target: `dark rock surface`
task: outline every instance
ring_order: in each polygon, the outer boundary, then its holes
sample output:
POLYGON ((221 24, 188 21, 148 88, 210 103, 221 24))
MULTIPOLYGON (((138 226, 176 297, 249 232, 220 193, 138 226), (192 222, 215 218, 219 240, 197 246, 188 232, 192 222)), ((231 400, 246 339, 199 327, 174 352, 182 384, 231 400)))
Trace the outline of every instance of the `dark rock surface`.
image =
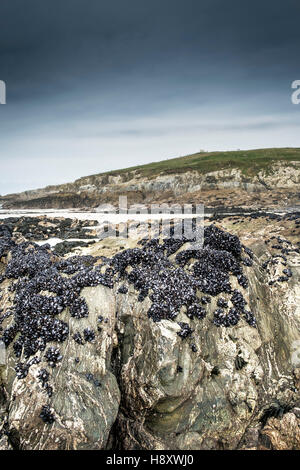
POLYGON ((87 227, 95 226, 99 223, 95 220, 81 220, 68 218, 39 216, 40 217, 23 217, 19 218, 15 217, 6 218, 3 223, 7 228, 13 232, 20 234, 28 240, 32 240, 36 241, 41 240, 46 240, 53 237, 59 238, 66 240, 71 238, 84 239, 92 239, 96 236, 87 227))

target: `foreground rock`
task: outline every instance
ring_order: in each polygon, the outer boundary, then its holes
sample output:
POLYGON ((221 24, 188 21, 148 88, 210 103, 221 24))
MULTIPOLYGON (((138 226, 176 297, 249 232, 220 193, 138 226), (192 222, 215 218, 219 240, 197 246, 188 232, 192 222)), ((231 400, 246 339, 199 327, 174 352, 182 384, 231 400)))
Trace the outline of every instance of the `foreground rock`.
POLYGON ((123 300, 120 305, 118 326, 123 346, 120 353, 122 402, 118 422, 122 445, 127 449, 149 448, 154 449, 225 449, 248 448, 299 449, 299 383, 297 379, 300 370, 299 347, 299 299, 298 276, 290 285, 288 289, 279 287, 271 289, 257 280, 261 275, 258 267, 253 273, 249 273, 249 293, 246 298, 252 310, 256 312, 258 328, 254 329, 243 323, 231 328, 222 327, 216 330, 208 317, 201 322, 189 322, 194 332, 195 342, 199 348, 197 354, 192 354, 189 343, 179 340, 177 327, 167 320, 155 325, 145 317, 142 308, 136 308, 133 302, 128 309, 128 300, 123 300))
POLYGON ((210 226, 206 231, 205 250, 190 253, 183 242, 145 243, 132 250, 122 251, 111 258, 91 258, 68 257, 65 261, 46 247, 42 248, 32 244, 15 245, 8 230, 2 227, 0 272, 2 337, 6 345, 6 357, 1 366, 0 417, 0 444, 1 448, 31 449, 300 449, 299 429, 300 419, 300 367, 299 250, 286 239, 248 240, 252 250, 242 246, 238 238, 210 226), (46 317, 52 336, 42 327, 46 317), (40 258, 43 262, 43 270, 38 267, 40 258))

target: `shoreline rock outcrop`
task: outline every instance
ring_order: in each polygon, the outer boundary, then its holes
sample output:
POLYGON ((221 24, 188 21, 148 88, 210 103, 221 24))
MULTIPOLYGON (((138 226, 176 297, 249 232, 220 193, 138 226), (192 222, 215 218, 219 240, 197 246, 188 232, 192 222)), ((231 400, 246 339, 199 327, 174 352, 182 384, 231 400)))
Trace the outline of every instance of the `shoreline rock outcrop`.
POLYGON ((299 249, 287 239, 276 237, 243 245, 237 236, 212 225, 205 227, 203 250, 187 250, 187 240, 158 239, 150 241, 142 241, 133 248, 122 250, 110 257, 103 256, 100 249, 97 256, 58 256, 47 245, 40 246, 31 241, 14 240, 10 227, 0 226, 0 336, 6 347, 5 361, 0 366, 0 448, 35 449, 299 449, 300 399, 300 370, 299 249))

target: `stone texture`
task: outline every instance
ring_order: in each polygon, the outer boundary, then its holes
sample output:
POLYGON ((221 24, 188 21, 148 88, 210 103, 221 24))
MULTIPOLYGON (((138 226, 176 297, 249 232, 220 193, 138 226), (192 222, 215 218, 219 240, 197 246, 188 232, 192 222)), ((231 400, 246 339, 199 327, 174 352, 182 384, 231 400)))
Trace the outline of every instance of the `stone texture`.
POLYGON ((117 415, 120 399, 120 394, 116 378, 109 369, 111 355, 113 347, 113 335, 115 319, 115 299, 110 290, 100 286, 96 288, 85 289, 82 294, 86 299, 90 310, 89 317, 80 321, 65 315, 61 315, 69 324, 70 331, 69 338, 59 347, 63 356, 63 361, 54 369, 51 384, 55 385, 51 405, 57 420, 51 425, 44 423, 39 416, 42 407, 47 401, 47 397, 36 377, 41 366, 38 364, 31 367, 26 378, 21 380, 16 379, 12 368, 15 364, 15 359, 9 347, 7 368, 2 374, 2 379, 6 391, 9 421, 9 427, 18 437, 21 449, 100 449, 106 447, 110 431, 117 415), (95 329, 97 322, 97 318, 103 310, 108 320, 94 343, 87 343, 83 346, 78 345, 72 338, 74 333, 88 327, 95 329), (91 374, 102 384, 98 387, 91 381, 87 379, 87 374, 91 374), (79 358, 79 363, 75 363, 75 358, 79 358))
MULTIPOLYGON (((215 300, 208 306, 208 316, 203 320, 189 320, 183 313, 175 320, 188 322, 194 330, 193 339, 182 340, 177 334, 180 326, 168 319, 155 324, 145 313, 151 304, 148 297, 142 302, 137 302, 137 293, 131 285, 127 294, 117 294, 118 285, 112 290, 102 286, 87 288, 82 292, 89 306, 89 317, 78 321, 64 312, 61 317, 68 323, 70 330, 69 338, 61 346, 63 361, 54 369, 52 383, 55 390, 50 404, 57 420, 49 426, 38 417, 46 401, 45 392, 36 378, 39 365, 32 366, 27 377, 17 381, 13 368, 16 362, 11 347, 7 350, 6 365, 1 367, 0 420, 0 449, 20 448, 25 449, 231 449, 300 449, 299 423, 300 409, 300 364, 299 255, 293 255, 288 262, 294 276, 286 283, 268 286, 269 275, 261 269, 261 263, 266 255, 266 245, 260 240, 247 240, 255 255, 254 269, 244 268, 249 280, 249 287, 244 295, 251 310, 256 313, 258 329, 251 328, 242 320, 234 328, 216 327, 212 322, 212 313, 216 307, 215 300), (95 342, 80 346, 71 338, 74 332, 88 327, 96 329, 99 314, 108 320, 102 323, 95 342), (90 373, 101 383, 100 388, 86 378, 90 373), (191 341, 197 345, 197 353, 191 350, 191 341), (74 357, 79 357, 79 363, 75 363, 74 357)), ((1 305, 9 303, 6 284, 1 305)), ((94 255, 97 247, 93 246, 94 255)))
POLYGON ((96 207, 101 204, 109 202, 115 204, 118 200, 119 195, 127 195, 130 203, 151 203, 172 201, 176 198, 176 203, 192 202, 197 203, 204 200, 207 206, 222 205, 223 196, 231 201, 232 206, 258 207, 256 203, 260 201, 260 207, 267 207, 291 205, 299 203, 300 166, 298 161, 288 162, 284 160, 273 162, 265 169, 253 174, 246 175, 238 168, 227 168, 216 171, 200 171, 188 169, 179 172, 174 169, 169 175, 162 171, 157 174, 145 175, 137 170, 125 171, 115 175, 102 174, 83 177, 73 182, 0 197, 0 202, 6 208, 47 208, 96 207))
MULTIPOLYGON (((120 347, 119 356, 121 400, 121 412, 118 417, 119 437, 125 448, 135 449, 139 448, 168 449, 214 449, 257 448, 260 425, 259 420, 264 410, 275 401, 294 404, 299 402, 299 385, 293 374, 295 364, 294 353, 295 341, 299 340, 300 325, 297 311, 294 304, 288 302, 288 298, 293 299, 299 277, 295 276, 292 285, 283 293, 281 288, 271 289, 257 280, 261 275, 258 268, 254 274, 249 273, 250 288, 247 299, 252 311, 257 312, 258 330, 241 323, 232 328, 216 328, 208 317, 202 321, 188 321, 195 330, 194 337, 199 349, 197 353, 193 353, 188 342, 177 335, 178 326, 168 319, 156 324, 143 315, 147 300, 142 304, 137 303, 132 292, 118 301, 118 320, 117 325, 120 347), (236 356, 244 358, 245 366, 240 370, 236 369, 236 356), (182 368, 182 372, 178 372, 178 366, 182 368), (258 429, 253 430, 255 423, 258 429), (241 443, 246 440, 246 445, 241 443)), ((279 437, 288 424, 284 420, 282 429, 278 423, 275 431, 279 437)), ((275 436, 271 447, 276 449, 280 438, 275 436)), ((292 446, 298 446, 295 434, 292 446)), ((296 430, 295 417, 292 424, 296 430)))
POLYGON ((263 429, 261 433, 260 440, 260 448, 263 449, 265 444, 266 448, 271 448, 275 450, 300 450, 300 419, 293 413, 287 413, 281 418, 283 419, 270 418, 267 424, 263 429))

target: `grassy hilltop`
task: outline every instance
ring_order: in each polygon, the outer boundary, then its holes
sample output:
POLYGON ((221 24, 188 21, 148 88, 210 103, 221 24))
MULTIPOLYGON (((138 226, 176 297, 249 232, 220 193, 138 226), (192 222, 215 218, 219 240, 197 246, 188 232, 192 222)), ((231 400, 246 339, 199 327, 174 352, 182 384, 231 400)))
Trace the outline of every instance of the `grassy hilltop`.
POLYGON ((201 152, 181 157, 173 158, 157 162, 107 172, 104 174, 111 175, 117 175, 126 172, 136 171, 145 177, 154 176, 160 173, 169 173, 169 174, 194 170, 205 173, 224 169, 233 168, 241 169, 243 173, 252 176, 262 169, 267 170, 270 165, 277 161, 286 161, 287 163, 295 161, 300 161, 300 148, 270 148, 266 149, 244 150, 217 152, 201 152))

